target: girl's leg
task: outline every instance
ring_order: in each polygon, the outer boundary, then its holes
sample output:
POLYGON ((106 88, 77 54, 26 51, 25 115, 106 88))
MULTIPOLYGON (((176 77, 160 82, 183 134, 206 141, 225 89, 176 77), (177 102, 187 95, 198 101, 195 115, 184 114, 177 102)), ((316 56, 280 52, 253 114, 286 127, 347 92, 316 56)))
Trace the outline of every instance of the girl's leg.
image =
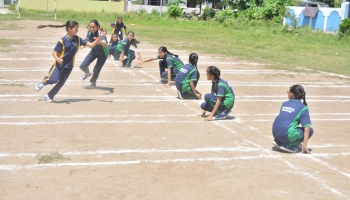
POLYGON ((114 49, 114 58, 115 60, 119 60, 120 58, 120 53, 122 53, 117 50, 117 46, 115 46, 114 49))
POLYGON ((109 48, 109 55, 114 55, 114 52, 115 48, 116 47, 112 46, 107 47, 109 48))
POLYGON ((97 61, 95 66, 93 70, 93 74, 90 80, 90 82, 95 84, 101 70, 103 66, 107 59, 104 55, 103 57, 101 57, 97 58, 97 61))
POLYGON ((134 51, 129 49, 129 50, 126 56, 127 56, 127 60, 126 58, 123 62, 123 65, 127 67, 130 67, 132 62, 135 58, 135 53, 134 51))
POLYGON ((206 94, 204 98, 205 102, 201 104, 202 111, 203 110, 211 112, 213 109, 215 105, 215 103, 217 99, 217 97, 211 94, 206 94))
MULTIPOLYGON (((303 127, 298 127, 295 133, 298 136, 294 137, 296 139, 292 141, 290 141, 290 144, 289 142, 288 147, 290 147, 297 146, 303 142, 304 138, 304 134, 305 128, 303 127)), ((314 132, 311 126, 310 129, 309 138, 311 138, 314 132)))
MULTIPOLYGON (((161 60, 160 59, 159 64, 160 78, 165 78, 163 77, 163 73, 165 73, 166 72, 167 74, 167 70, 165 69, 167 69, 167 65, 165 61, 161 60)), ((166 76, 167 78, 167 75, 166 76)))
MULTIPOLYGON (((186 92, 181 92, 181 97, 184 99, 198 99, 196 95, 195 94, 194 95, 192 91, 188 91, 186 92)), ((197 93, 199 93, 198 90, 197 93)))
POLYGON ((61 74, 61 70, 59 66, 60 65, 56 63, 56 64, 51 67, 47 76, 44 77, 43 81, 39 82, 36 86, 36 90, 39 91, 46 85, 49 84, 53 84, 57 83, 59 79, 61 74))
POLYGON ((122 31, 119 31, 118 34, 119 40, 123 40, 123 36, 122 31), (120 33, 120 34, 119 35, 119 33, 120 33))
POLYGON ((61 75, 57 84, 51 89, 47 95, 48 95, 50 99, 53 99, 58 92, 65 83, 69 76, 72 70, 72 68, 64 68, 62 71, 61 75))
POLYGON ((80 66, 80 69, 86 74, 83 74, 80 78, 81 80, 85 80, 87 77, 91 76, 91 74, 88 67, 88 66, 97 58, 93 56, 91 52, 85 57, 85 58, 83 62, 80 66))

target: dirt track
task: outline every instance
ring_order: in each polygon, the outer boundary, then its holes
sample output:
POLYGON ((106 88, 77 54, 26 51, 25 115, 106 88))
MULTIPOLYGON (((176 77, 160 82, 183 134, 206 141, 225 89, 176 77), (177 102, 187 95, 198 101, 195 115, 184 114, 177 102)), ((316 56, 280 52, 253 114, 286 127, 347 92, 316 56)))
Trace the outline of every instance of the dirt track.
MULTIPOLYGON (((10 52, 0 53, 0 199, 211 199, 350 199, 350 142, 349 137, 350 105, 350 79, 342 79, 325 74, 301 73, 271 70, 260 64, 209 55, 199 55, 199 68, 202 76, 197 88, 202 94, 210 92, 210 82, 205 79, 205 68, 210 65, 217 65, 222 71, 222 77, 229 82, 236 94, 236 101, 232 114, 235 119, 205 123, 198 115, 201 111, 199 106, 202 101, 177 99, 174 85, 168 89, 159 83, 158 62, 144 63, 141 68, 119 69, 116 62, 108 60, 102 70, 95 89, 86 89, 90 82, 78 80, 82 73, 78 67, 89 50, 79 51, 75 67, 66 84, 51 103, 44 102, 43 97, 53 86, 46 86, 39 92, 35 91, 35 86, 47 73, 52 60, 51 52, 58 38, 65 34, 64 28, 37 30, 33 27, 46 22, 30 21, 28 29, 20 31, 0 31, 0 38, 24 39, 24 44, 9 47, 10 52), (282 102, 288 98, 286 92, 290 86, 297 83, 305 87, 312 122, 316 134, 309 140, 310 155, 284 153, 272 148, 271 126, 282 102), (57 151, 70 159, 47 164, 38 164, 37 154, 45 154, 57 151)), ((140 50, 144 59, 157 55, 158 46, 154 46, 141 39, 140 50)), ((169 49, 186 62, 190 52, 169 49)), ((85 36, 85 29, 81 28, 78 35, 85 36)))

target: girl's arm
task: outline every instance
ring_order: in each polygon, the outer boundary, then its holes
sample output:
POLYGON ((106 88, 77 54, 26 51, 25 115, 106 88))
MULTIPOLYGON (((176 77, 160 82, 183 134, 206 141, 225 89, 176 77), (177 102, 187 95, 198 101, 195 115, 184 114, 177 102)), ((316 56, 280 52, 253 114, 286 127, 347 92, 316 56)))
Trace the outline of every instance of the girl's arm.
POLYGON ((139 51, 137 52, 138 56, 138 59, 141 63, 142 61, 142 60, 140 52, 139 51))
POLYGON ((205 117, 205 121, 210 121, 216 112, 218 108, 220 105, 222 97, 220 96, 216 98, 218 99, 217 100, 215 105, 210 115, 206 118, 205 117))
MULTIPOLYGON (((139 62, 138 65, 139 66, 144 63, 147 62, 154 61, 152 60, 156 60, 159 58, 149 58, 149 59, 142 61, 139 62)), ((139 55, 139 52, 138 53, 139 55)))
POLYGON ((310 131, 310 127, 308 126, 304 128, 304 137, 302 145, 302 149, 301 153, 307 152, 306 153, 310 154, 310 152, 307 147, 307 143, 309 138, 310 131))
POLYGON ((101 46, 106 47, 107 45, 107 44, 105 40, 101 40, 99 43, 101 46))
POLYGON ((119 66, 122 67, 123 66, 124 52, 124 50, 120 55, 120 59, 119 57, 120 62, 119 66))
POLYGON ((86 46, 90 47, 91 48, 95 47, 101 40, 102 38, 101 34, 99 37, 97 37, 95 41, 91 43, 92 42, 87 42, 86 46))
POLYGON ((201 95, 197 93, 196 89, 195 88, 194 81, 191 80, 190 83, 190 87, 192 91, 197 97, 199 100, 201 97, 201 95))
POLYGON ((168 83, 166 84, 166 88, 169 88, 170 87, 171 77, 171 70, 172 72, 171 68, 168 67, 168 83))
POLYGON ((58 53, 54 51, 53 50, 52 54, 55 59, 57 63, 62 64, 63 63, 63 59, 62 59, 58 57, 58 53))

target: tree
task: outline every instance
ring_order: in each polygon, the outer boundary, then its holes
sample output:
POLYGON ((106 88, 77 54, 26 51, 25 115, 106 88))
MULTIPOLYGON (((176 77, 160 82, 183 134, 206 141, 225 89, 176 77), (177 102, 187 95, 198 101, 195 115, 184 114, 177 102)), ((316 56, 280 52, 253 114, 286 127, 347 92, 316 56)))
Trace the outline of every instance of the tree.
POLYGON ((199 14, 201 14, 202 6, 205 2, 211 3, 214 1, 212 0, 190 0, 188 1, 192 3, 198 7, 199 7, 199 14))

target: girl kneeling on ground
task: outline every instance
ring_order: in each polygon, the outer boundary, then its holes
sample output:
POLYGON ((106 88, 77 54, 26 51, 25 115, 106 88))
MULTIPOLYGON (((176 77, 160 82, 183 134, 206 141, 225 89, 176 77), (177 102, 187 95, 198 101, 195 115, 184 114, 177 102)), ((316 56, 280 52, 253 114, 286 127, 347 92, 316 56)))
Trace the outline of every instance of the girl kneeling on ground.
POLYGON ((132 50, 130 48, 131 45, 135 47, 137 52, 139 61, 142 62, 142 60, 137 44, 140 43, 138 40, 134 39, 134 32, 130 31, 127 34, 127 38, 123 40, 122 40, 116 45, 115 54, 120 55, 119 58, 120 62, 119 66, 122 67, 132 68, 133 67, 131 64, 132 62, 135 58, 135 52, 132 50), (126 56, 126 58, 123 57, 126 56))
POLYGON ((206 94, 204 98, 205 102, 201 104, 201 109, 202 107, 203 112, 200 116, 205 117, 206 110, 212 113, 209 116, 205 118, 205 121, 208 121, 212 119, 218 120, 227 118, 233 107, 234 106, 235 96, 234 92, 227 82, 220 77, 220 70, 215 66, 209 66, 206 71, 206 75, 208 80, 212 81, 212 85, 211 94, 206 94))
POLYGON ((149 62, 154 60, 161 59, 163 59, 159 61, 159 66, 161 81, 159 82, 166 83, 166 87, 169 88, 170 86, 171 79, 175 78, 179 71, 184 65, 182 61, 178 58, 178 55, 173 54, 168 51, 166 47, 162 46, 158 49, 158 56, 155 58, 151 58, 139 63, 138 65, 140 65, 146 62, 149 62))
POLYGON ((178 74, 175 79, 175 84, 178 91, 178 95, 180 99, 199 99, 201 98, 201 94, 196 90, 196 86, 199 80, 200 76, 197 66, 198 59, 198 55, 192 52, 189 56, 189 64, 184 65, 180 70, 178 74))
POLYGON ((284 102, 281 107, 279 115, 276 118, 274 122, 272 127, 272 131, 274 139, 272 142, 275 146, 277 148, 287 152, 294 153, 298 151, 297 146, 302 143, 302 147, 301 152, 311 153, 310 152, 307 147, 307 143, 309 138, 313 135, 314 131, 311 127, 311 122, 307 105, 305 97, 306 94, 303 87, 299 85, 293 85, 287 92, 288 97, 289 101, 284 102), (304 101, 301 104, 301 98, 304 101), (298 125, 301 124, 301 127, 298 125))

